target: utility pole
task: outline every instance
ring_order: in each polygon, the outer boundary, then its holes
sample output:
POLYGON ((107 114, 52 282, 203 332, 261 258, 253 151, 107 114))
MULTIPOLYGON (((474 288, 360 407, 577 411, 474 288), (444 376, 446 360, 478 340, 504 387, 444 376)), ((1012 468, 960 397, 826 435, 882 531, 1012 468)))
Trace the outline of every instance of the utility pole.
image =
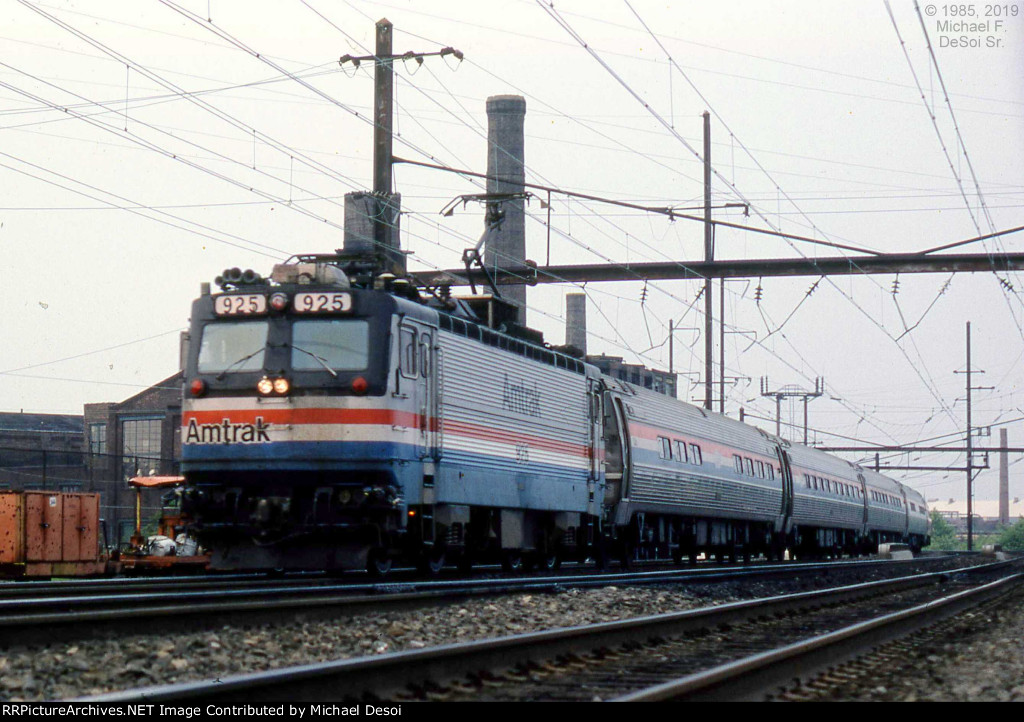
MULTIPOLYGON (((374 154, 373 191, 378 200, 379 207, 389 199, 392 189, 393 135, 393 86, 392 23, 385 18, 376 23, 375 63, 374 80, 374 154)), ((374 220, 374 239, 380 248, 385 247, 389 244, 388 231, 384 221, 384 214, 380 212, 374 220)))
MULTIPOLYGON (((706 110, 703 114, 704 160, 704 240, 705 262, 713 262, 713 225, 711 219, 711 166, 710 115, 706 110)), ((704 408, 709 410, 713 409, 713 325, 712 280, 709 276, 705 281, 704 289, 705 301, 705 393, 704 408)))
POLYGON ((1009 525, 1009 472, 1008 449, 1008 433, 1006 427, 1000 429, 1000 460, 999 483, 999 508, 1000 524, 1004 526, 1009 525))
POLYGON ((787 398, 802 398, 804 407, 803 442, 806 446, 808 442, 808 403, 810 399, 822 396, 824 392, 824 380, 821 376, 815 380, 815 388, 814 392, 806 391, 794 385, 787 385, 775 391, 768 391, 768 377, 761 377, 761 397, 774 397, 776 401, 776 436, 781 437, 781 400, 787 398))
POLYGON ((357 69, 362 61, 374 62, 374 105, 373 109, 374 139, 372 206, 364 211, 372 220, 372 238, 373 246, 377 252, 383 252, 404 274, 405 262, 400 249, 397 220, 399 216, 399 197, 392 193, 393 176, 392 167, 395 161, 393 153, 393 121, 394 87, 393 61, 397 58, 422 64, 425 57, 453 55, 461 61, 464 55, 450 46, 436 52, 422 53, 408 52, 398 56, 393 55, 392 33, 394 25, 384 17, 376 23, 374 55, 356 57, 346 54, 339 59, 339 66, 351 62, 357 69))
POLYGON ((971 354, 971 341, 970 322, 966 323, 966 385, 967 423, 966 446, 967 450, 966 469, 967 491, 967 513, 968 517, 967 528, 967 551, 973 551, 973 453, 972 446, 973 442, 972 417, 971 354))
POLYGON ((720 371, 719 378, 720 402, 719 411, 724 417, 725 413, 725 368, 725 288, 726 278, 720 279, 720 312, 719 316, 720 334, 719 342, 720 346, 720 371))
MULTIPOLYGON (((974 471, 988 468, 987 459, 984 466, 976 466, 973 459, 974 448, 973 443, 974 429, 972 423, 972 390, 990 390, 994 387, 982 386, 972 386, 971 378, 973 373, 971 358, 971 323, 966 322, 966 368, 964 372, 966 376, 966 425, 966 462, 965 466, 967 489, 967 551, 973 551, 973 487, 974 471)), ((986 373, 980 369, 977 373, 986 373)), ((962 373, 958 370, 953 373, 962 373)))

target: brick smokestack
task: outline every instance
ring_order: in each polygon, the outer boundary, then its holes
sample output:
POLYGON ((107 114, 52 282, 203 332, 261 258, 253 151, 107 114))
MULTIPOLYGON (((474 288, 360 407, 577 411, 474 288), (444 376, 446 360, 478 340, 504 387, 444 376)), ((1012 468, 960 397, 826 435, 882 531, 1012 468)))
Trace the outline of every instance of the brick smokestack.
MULTIPOLYGON (((487 98, 488 132, 487 193, 523 193, 525 180, 524 161, 524 123, 526 104, 524 97, 512 95, 500 95, 487 98)), ((521 266, 525 264, 525 206, 523 200, 504 201, 501 207, 505 215, 501 227, 486 243, 484 262, 488 268, 493 269, 521 266)), ((526 285, 501 286, 502 297, 518 307, 518 322, 525 325, 526 285)))
POLYGON ((566 324, 565 343, 578 349, 586 356, 587 350, 586 294, 580 293, 571 293, 566 295, 566 324))

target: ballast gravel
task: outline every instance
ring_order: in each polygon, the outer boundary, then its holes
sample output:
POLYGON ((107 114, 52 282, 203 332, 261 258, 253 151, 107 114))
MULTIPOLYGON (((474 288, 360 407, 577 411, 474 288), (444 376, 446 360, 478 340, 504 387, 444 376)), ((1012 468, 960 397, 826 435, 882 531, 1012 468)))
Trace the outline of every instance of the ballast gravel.
POLYGON ((331 621, 306 621, 298 614, 292 622, 276 625, 225 627, 213 632, 184 633, 173 639, 141 635, 49 645, 39 649, 11 647, 0 658, 0 701, 58 700, 144 686, 210 678, 261 670, 446 644, 676 611, 732 601, 732 596, 701 597, 695 591, 609 587, 591 590, 571 590, 550 594, 521 594, 497 598, 465 600, 450 606, 342 617, 331 621))
MULTIPOLYGON (((693 609, 723 603, 876 578, 876 574, 856 575, 861 579, 838 579, 819 574, 783 581, 753 581, 665 587, 606 587, 594 589, 569 588, 549 593, 525 593, 458 601, 448 605, 411 610, 341 616, 332 620, 304 619, 301 613, 275 624, 225 626, 215 631, 186 631, 176 636, 136 635, 91 639, 29 648, 22 646, 0 647, 0 702, 58 700, 154 685, 214 678, 243 673, 339 659, 417 649, 432 646, 693 609)), ((1016 661, 1024 669, 1024 653, 1017 638, 1016 661)), ((909 574, 915 571, 904 567, 899 574, 909 574)))
POLYGON ((962 615, 933 633, 925 633, 918 639, 899 645, 899 664, 877 665, 870 675, 859 675, 850 683, 835 689, 822 697, 845 701, 1007 702, 1012 701, 1024 702, 1024 593, 1019 593, 998 606, 979 610, 962 615))

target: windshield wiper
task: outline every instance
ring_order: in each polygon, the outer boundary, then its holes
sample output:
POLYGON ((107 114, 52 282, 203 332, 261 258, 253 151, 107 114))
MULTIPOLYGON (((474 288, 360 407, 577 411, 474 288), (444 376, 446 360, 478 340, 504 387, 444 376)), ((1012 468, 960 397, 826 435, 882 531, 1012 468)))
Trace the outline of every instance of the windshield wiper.
POLYGON ((336 379, 338 375, 335 370, 331 368, 326 359, 312 352, 292 344, 291 348, 305 354, 310 356, 323 366, 323 368, 329 372, 336 379))
POLYGON ((262 345, 259 349, 235 361, 227 367, 214 378, 217 380, 221 380, 235 367, 245 362, 264 351, 266 347, 262 345))

